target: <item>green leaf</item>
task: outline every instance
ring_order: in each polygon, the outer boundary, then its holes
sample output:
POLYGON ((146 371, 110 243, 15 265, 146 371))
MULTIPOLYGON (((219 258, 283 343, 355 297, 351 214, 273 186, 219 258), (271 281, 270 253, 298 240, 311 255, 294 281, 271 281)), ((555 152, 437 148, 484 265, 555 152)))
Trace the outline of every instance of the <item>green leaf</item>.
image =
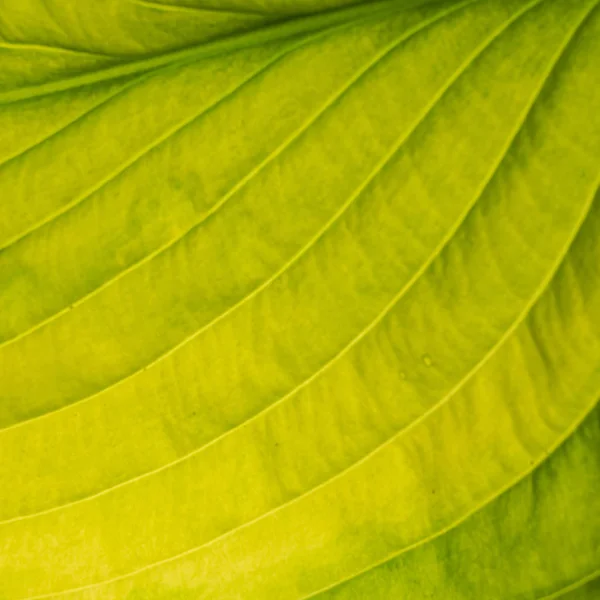
POLYGON ((593 600, 600 595, 600 178, 600 11, 597 0, 390 0, 354 2, 344 0, 104 0, 3 0, 0 14, 0 598, 7 600, 234 600, 308 599, 593 600))

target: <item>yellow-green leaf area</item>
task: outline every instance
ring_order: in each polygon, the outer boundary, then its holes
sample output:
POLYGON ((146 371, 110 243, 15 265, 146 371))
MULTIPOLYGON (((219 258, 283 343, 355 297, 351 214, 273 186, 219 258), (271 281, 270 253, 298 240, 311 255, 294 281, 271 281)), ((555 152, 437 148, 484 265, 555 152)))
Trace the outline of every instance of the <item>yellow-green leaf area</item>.
POLYGON ((6 0, 0 9, 0 598, 7 600, 391 600, 594 600, 600 596, 600 129, 600 11, 597 0, 326 0, 82 0, 6 0))

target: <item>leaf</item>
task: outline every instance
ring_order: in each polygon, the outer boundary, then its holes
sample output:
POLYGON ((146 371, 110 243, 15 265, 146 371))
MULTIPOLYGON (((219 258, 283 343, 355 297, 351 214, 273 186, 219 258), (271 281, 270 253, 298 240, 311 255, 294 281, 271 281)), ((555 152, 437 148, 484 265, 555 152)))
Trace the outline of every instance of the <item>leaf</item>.
POLYGON ((600 11, 595 0, 346 1, 342 0, 182 0, 169 4, 146 0, 65 3, 57 0, 4 0, 0 14, 0 593, 1 599, 326 599, 587 600, 600 594, 600 247, 598 67, 600 63, 600 11))

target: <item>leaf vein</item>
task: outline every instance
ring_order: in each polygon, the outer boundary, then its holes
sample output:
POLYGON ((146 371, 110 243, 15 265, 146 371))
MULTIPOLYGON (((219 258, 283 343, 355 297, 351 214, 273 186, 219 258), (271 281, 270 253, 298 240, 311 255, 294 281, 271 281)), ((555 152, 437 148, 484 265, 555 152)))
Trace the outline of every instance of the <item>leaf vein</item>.
MULTIPOLYGON (((284 52, 260 67, 247 78, 207 107, 203 107, 202 111, 187 118, 165 132, 117 166, 109 175, 99 181, 89 190, 62 206, 57 210, 51 213, 20 234, 14 237, 10 243, 4 246, 4 251, 14 244, 31 235, 44 226, 48 226, 57 219, 75 208, 91 197, 95 193, 99 191, 125 172, 147 154, 161 145, 169 141, 172 137, 180 132, 233 96, 248 83, 260 75, 273 64, 288 53, 284 52)), ((136 79, 133 84, 139 83, 140 79, 136 79)), ((7 341, 13 341, 17 337, 7 341)))
MULTIPOLYGON (((83 112, 67 123, 43 138, 17 153, 4 159, 0 164, 0 169, 4 168, 9 163, 20 159, 36 148, 44 144, 86 118, 95 111, 123 93, 129 88, 139 83, 144 79, 150 76, 149 72, 140 77, 123 85, 116 90, 111 92, 97 103, 87 108, 83 112)), ((0 248, 0 253, 4 252, 13 244, 17 242, 22 238, 27 236, 27 233, 22 233, 6 240, 0 248)))
MULTIPOLYGON (((15 521, 28 519, 68 508, 73 505, 89 501, 145 478, 159 473, 187 460, 273 410, 315 380, 362 339, 391 311, 420 278, 453 238, 476 204, 497 170, 502 163, 508 149, 517 135, 538 94, 536 93, 518 124, 506 147, 502 151, 499 158, 484 181, 480 189, 429 257, 377 316, 374 320, 328 361, 310 376, 280 398, 259 412, 200 447, 160 467, 124 481, 89 496, 35 513, 20 516, 4 521, 0 521, 0 525, 15 521)), ((404 142, 408 139, 444 92, 441 91, 420 116, 406 136, 399 141, 376 167, 373 172, 319 233, 301 251, 302 255, 332 224, 344 212, 346 208, 404 142)), ((521 12, 516 13, 512 19, 506 22, 476 49, 475 53, 481 53, 502 31, 523 14, 543 0, 536 0, 521 12)), ((26 424, 32 421, 70 409, 106 391, 106 389, 56 411, 50 412, 6 428, 6 430, 26 424)), ((472 54, 451 78, 455 81, 473 60, 472 54)), ((282 273, 297 259, 297 255, 269 280, 263 284, 262 289, 282 273)), ((204 329, 214 324, 215 320, 209 323, 204 329)), ((233 310, 239 305, 234 305, 229 311, 233 310)), ((148 368, 147 365, 135 373, 148 368)), ((445 86, 442 90, 447 90, 449 86, 445 86)), ((216 319, 221 319, 226 313, 216 319)), ((257 288, 256 293, 262 288, 257 288)), ((192 335, 197 335, 201 330, 192 335)))
MULTIPOLYGON (((598 403, 597 395, 593 401, 564 432, 560 435, 552 446, 548 449, 546 453, 542 453, 538 461, 531 465, 515 478, 497 490, 486 499, 461 517, 442 529, 412 544, 394 552, 349 577, 307 595, 298 600, 305 600, 312 599, 348 583, 370 571, 391 561, 406 553, 418 548, 450 533, 463 523, 476 514, 483 510, 501 496, 508 492, 539 468, 575 433, 585 419, 594 409, 598 403)), ((552 595, 546 598, 556 598, 552 595)), ((547 600, 545 597, 539 600, 547 600)))
MULTIPOLYGON (((593 202, 588 202, 588 210, 585 210, 573 233, 572 238, 566 245, 566 251, 561 252, 555 266, 549 273, 535 295, 519 316, 511 325, 507 331, 472 369, 442 398, 416 419, 370 451, 360 459, 326 480, 288 501, 247 522, 240 525, 200 545, 162 560, 146 565, 128 573, 113 578, 79 587, 25 598, 22 600, 40 600, 91 589, 126 579, 193 554, 261 521, 304 499, 345 476, 356 469, 385 448, 389 446, 424 422, 458 393, 471 378, 481 369, 527 317, 539 298, 546 289, 563 262, 574 239, 579 232, 593 202)), ((396 552, 343 580, 308 595, 299 600, 307 600, 347 582, 399 556, 447 533, 492 502, 540 466, 579 426, 599 402, 596 395, 593 401, 583 412, 558 438, 538 462, 528 468, 517 478, 493 493, 490 497, 471 511, 447 527, 396 552)))
POLYGON ((264 18, 272 15, 268 13, 257 10, 245 10, 234 8, 211 6, 196 6, 174 5, 169 4, 152 0, 130 0, 132 4, 152 9, 177 13, 198 15, 208 13, 230 15, 245 17, 264 18))
MULTIPOLYGON (((305 123, 274 150, 256 167, 249 172, 205 213, 200 220, 194 223, 178 237, 161 246, 138 262, 134 263, 110 279, 94 290, 33 327, 10 339, 0 343, 0 347, 13 343, 56 319, 60 315, 70 311, 70 307, 79 305, 124 276, 142 266, 180 242, 219 210, 224 204, 293 143, 330 108, 364 75, 398 45, 456 9, 455 8, 423 23, 417 28, 412 29, 379 53, 347 83, 324 103, 305 123)), ((322 228, 296 255, 274 274, 249 294, 212 320, 185 338, 175 346, 152 361, 117 381, 91 395, 53 411, 47 412, 3 429, 8 429, 63 410, 89 400, 126 381, 137 374, 165 358, 196 337, 261 291, 282 274, 302 255, 307 251, 324 232, 322 228)), ((340 210, 325 224, 325 230, 336 220, 340 210)), ((348 200, 342 207, 349 205, 348 200)), ((367 181, 359 189, 366 185, 367 181)), ((460 7, 467 5, 463 3, 460 7)), ((467 4, 473 1, 468 0, 467 4)))
MULTIPOLYGON (((111 579, 57 592, 30 597, 26 600, 38 600, 93 588, 129 578, 138 574, 192 554, 240 531, 315 493, 322 488, 343 477, 367 461, 378 452, 394 443, 401 437, 422 423, 459 392, 464 386, 490 359, 526 319, 539 299, 548 288, 565 259, 593 205, 598 186, 596 181, 593 194, 586 200, 585 205, 569 239, 559 253, 553 265, 533 294, 530 300, 510 326, 476 365, 442 398, 418 418, 373 449, 360 459, 330 478, 289 501, 276 507, 254 519, 230 530, 207 542, 171 557, 146 565, 128 573, 111 579)), ((575 422, 570 425, 557 440, 548 453, 544 455, 532 469, 528 469, 517 479, 493 494, 490 498, 447 528, 395 553, 393 557, 388 557, 384 562, 446 533, 491 502, 526 476, 546 460, 547 456, 564 442, 576 429, 597 403, 597 396, 594 401, 575 422)), ((586 19, 585 16, 562 45, 527 110, 509 145, 513 142, 540 95, 541 90, 567 48, 586 19)), ((541 2, 537 1, 528 6, 519 16, 541 2)), ((302 599, 304 600, 324 591, 320 590, 302 599)), ((338 582, 328 590, 344 582, 338 582)))

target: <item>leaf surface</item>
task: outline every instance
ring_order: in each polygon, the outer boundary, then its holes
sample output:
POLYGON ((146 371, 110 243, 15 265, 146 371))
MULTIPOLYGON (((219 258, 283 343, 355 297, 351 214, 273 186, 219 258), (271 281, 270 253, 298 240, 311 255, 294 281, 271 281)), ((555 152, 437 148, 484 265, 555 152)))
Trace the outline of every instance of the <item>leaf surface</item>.
POLYGON ((600 594, 600 291, 599 114, 600 11, 595 0, 342 1, 282 0, 78 2, 5 0, 0 18, 0 599, 330 599, 591 600, 600 594))

